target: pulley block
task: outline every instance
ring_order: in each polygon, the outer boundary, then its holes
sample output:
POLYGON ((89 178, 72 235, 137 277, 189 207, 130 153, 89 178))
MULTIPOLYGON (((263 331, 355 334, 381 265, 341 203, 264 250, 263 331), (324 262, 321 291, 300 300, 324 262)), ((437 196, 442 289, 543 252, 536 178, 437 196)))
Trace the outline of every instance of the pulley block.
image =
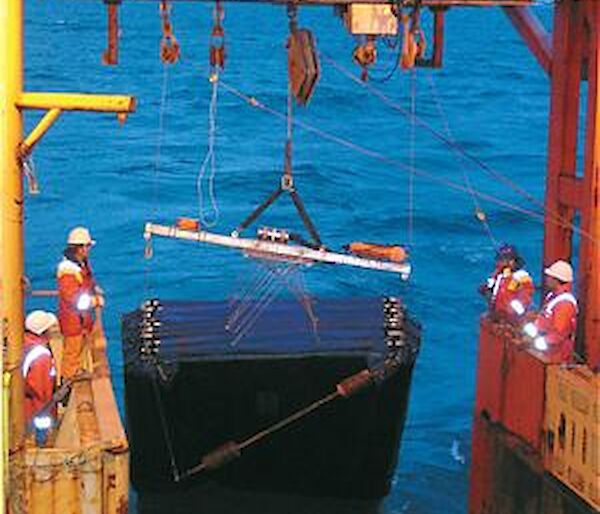
POLYGON ((320 67, 316 49, 315 41, 312 33, 306 29, 299 29, 292 32, 288 39, 288 68, 289 78, 292 94, 300 105, 306 105, 313 93, 320 74, 320 67))

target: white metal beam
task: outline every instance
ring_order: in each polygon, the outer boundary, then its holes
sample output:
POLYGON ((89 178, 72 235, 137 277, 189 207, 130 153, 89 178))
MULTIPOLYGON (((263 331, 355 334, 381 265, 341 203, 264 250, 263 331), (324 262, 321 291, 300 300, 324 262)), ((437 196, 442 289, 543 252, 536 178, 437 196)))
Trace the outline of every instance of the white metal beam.
POLYGON ((144 236, 146 240, 150 240, 153 235, 157 236, 187 240, 231 248, 247 252, 252 255, 267 258, 274 258, 291 259, 308 264, 321 262, 322 263, 337 264, 349 266, 396 273, 405 281, 411 274, 411 265, 407 263, 398 263, 373 259, 368 259, 356 256, 323 250, 317 250, 302 246, 278 243, 254 239, 222 235, 201 230, 197 231, 180 229, 175 226, 169 226, 150 223, 146 223, 144 236))

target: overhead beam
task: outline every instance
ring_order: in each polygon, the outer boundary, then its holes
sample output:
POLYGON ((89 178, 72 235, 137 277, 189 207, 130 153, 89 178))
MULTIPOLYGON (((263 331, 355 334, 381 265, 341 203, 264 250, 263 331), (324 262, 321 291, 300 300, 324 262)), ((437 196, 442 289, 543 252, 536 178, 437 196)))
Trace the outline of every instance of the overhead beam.
MULTIPOLYGON (((506 6, 527 6, 536 4, 534 0, 405 0, 402 5, 405 7, 412 7, 416 5, 423 7, 491 7, 506 6)), ((346 5, 355 3, 396 5, 398 0, 294 0, 295 6, 310 5, 346 5)), ((285 5, 289 4, 289 0, 222 0, 231 3, 259 3, 280 4, 285 5)), ((174 0, 182 2, 212 2, 215 0, 174 0)), ((139 3, 143 0, 131 0, 131 3, 139 3)))
POLYGON ((550 74, 552 63, 552 42, 551 37, 537 17, 528 7, 510 7, 504 6, 503 9, 511 22, 523 39, 529 49, 547 74, 550 74))

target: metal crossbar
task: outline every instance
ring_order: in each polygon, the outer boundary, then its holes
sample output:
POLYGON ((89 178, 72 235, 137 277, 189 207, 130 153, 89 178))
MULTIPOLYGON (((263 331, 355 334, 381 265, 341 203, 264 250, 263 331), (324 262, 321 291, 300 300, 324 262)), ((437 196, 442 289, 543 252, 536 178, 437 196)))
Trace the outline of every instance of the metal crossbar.
MULTIPOLYGON (((504 6, 511 7, 537 5, 541 0, 402 0, 402 6, 408 8, 418 5, 422 7, 489 7, 504 6)), ((394 0, 295 0, 294 4, 298 7, 304 6, 335 5, 347 5, 355 3, 368 4, 377 4, 394 5, 398 2, 394 0)), ((222 0, 228 3, 251 3, 256 4, 260 3, 288 5, 290 0, 222 0)), ((180 3, 196 3, 211 2, 215 0, 171 0, 180 3)), ((139 3, 143 1, 161 1, 159 0, 136 0, 128 3, 139 3)))
POLYGON ((222 235, 201 230, 197 231, 180 229, 175 226, 170 226, 146 223, 144 236, 147 241, 153 236, 157 236, 188 240, 203 243, 226 247, 248 252, 254 256, 267 259, 292 260, 308 265, 316 263, 323 263, 336 264, 382 271, 396 273, 405 281, 411 274, 411 265, 407 263, 398 263, 366 258, 324 250, 317 250, 303 246, 271 242, 254 239, 222 235))

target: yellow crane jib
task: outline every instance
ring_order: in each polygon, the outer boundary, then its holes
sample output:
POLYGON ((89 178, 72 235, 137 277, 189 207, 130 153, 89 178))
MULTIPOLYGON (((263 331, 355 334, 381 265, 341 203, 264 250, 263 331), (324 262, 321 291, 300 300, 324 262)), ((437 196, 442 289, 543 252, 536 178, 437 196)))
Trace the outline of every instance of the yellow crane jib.
POLYGON ((129 113, 135 112, 136 106, 136 101, 134 97, 126 95, 115 95, 68 93, 24 92, 18 98, 16 104, 19 109, 40 110, 47 110, 45 114, 32 131, 25 138, 19 146, 19 153, 21 158, 28 156, 36 143, 40 140, 64 111, 86 111, 115 113, 120 122, 124 122, 129 113))

